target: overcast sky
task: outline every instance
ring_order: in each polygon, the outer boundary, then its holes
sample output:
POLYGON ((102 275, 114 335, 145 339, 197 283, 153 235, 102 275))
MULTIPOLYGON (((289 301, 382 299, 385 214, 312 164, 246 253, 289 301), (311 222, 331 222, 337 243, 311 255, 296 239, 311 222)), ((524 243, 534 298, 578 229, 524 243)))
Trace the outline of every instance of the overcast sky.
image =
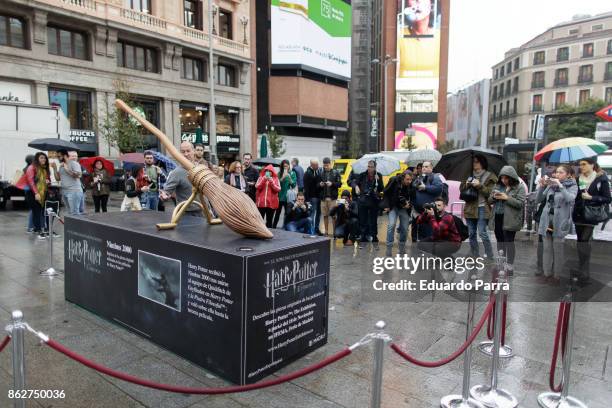
POLYGON ((574 14, 596 14, 612 11, 612 0, 511 0, 451 0, 448 87, 448 91, 453 91, 473 81, 491 77, 491 66, 500 61, 508 49, 519 46, 545 30, 561 22, 570 20, 574 14))

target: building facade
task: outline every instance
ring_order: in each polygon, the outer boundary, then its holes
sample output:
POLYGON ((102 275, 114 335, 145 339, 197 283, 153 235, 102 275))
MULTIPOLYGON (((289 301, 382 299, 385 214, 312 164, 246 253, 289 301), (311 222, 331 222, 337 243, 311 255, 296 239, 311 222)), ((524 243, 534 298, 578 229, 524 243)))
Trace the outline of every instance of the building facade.
POLYGON ((612 12, 595 16, 577 16, 572 21, 558 24, 519 47, 506 52, 504 59, 492 67, 491 92, 489 110, 489 146, 500 151, 503 147, 507 138, 514 138, 523 141, 530 137, 535 115, 553 113, 563 105, 577 105, 588 99, 602 99, 612 104, 612 12))
MULTIPOLYGON (((80 144, 85 154, 99 154, 112 157, 118 155, 100 135, 98 125, 112 107, 118 90, 127 90, 142 109, 148 120, 160 128, 177 145, 183 140, 192 140, 200 127, 204 143, 208 145, 209 115, 211 96, 208 74, 209 47, 207 1, 193 0, 9 0, 4 2, 0 11, 0 92, 9 94, 12 88, 29 89, 33 104, 57 106, 63 110, 71 123, 71 137, 75 143, 80 144)), ((250 151, 252 147, 251 54, 252 45, 250 29, 253 1, 217 0, 213 15, 213 71, 215 79, 216 153, 221 160, 230 161, 242 151, 250 151)), ((159 149, 160 145, 152 135, 146 135, 144 148, 159 149)))

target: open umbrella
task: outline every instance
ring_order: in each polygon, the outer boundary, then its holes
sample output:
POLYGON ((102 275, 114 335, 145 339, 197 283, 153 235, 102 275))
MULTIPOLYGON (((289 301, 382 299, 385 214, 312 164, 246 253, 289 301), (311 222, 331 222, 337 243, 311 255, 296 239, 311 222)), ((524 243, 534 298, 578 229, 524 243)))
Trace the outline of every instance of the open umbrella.
POLYGON ((266 134, 263 134, 261 138, 260 145, 260 156, 261 158, 265 158, 268 156, 267 139, 266 134))
POLYGON ((77 145, 71 142, 62 139, 54 138, 41 138, 39 139, 35 139, 28 143, 28 146, 38 150, 47 151, 58 151, 62 150, 69 151, 79 151, 80 149, 77 145))
POLYGON ((143 153, 139 153, 133 152, 135 153, 126 153, 119 156, 119 160, 129 163, 144 164, 144 155, 143 153))
POLYGON ((476 155, 484 156, 488 163, 488 170, 497 174, 503 166, 507 164, 501 153, 494 150, 478 147, 471 147, 454 150, 447 153, 443 154, 439 162, 434 168, 434 172, 443 174, 446 179, 453 180, 463 181, 472 176, 473 170, 473 157, 476 155))
POLYGON ((577 161, 582 159, 596 156, 606 151, 608 148, 605 144, 589 138, 579 137, 569 137, 552 142, 542 148, 534 157, 536 161, 546 161, 550 163, 567 163, 577 161))
POLYGON ((441 160, 442 154, 438 151, 434 149, 425 148, 427 149, 421 149, 410 151, 406 160, 406 165, 409 167, 413 167, 425 161, 431 162, 434 166, 441 160))
POLYGON ((252 163, 258 166, 265 166, 269 164, 274 165, 272 166, 280 167, 280 165, 282 161, 279 159, 273 158, 264 157, 254 160, 252 163))
POLYGON ((372 160, 376 162, 376 170, 383 175, 389 175, 394 172, 400 170, 400 161, 397 159, 388 155, 383 154, 379 153, 374 153, 372 154, 367 154, 352 163, 352 169, 355 174, 361 173, 367 170, 367 166, 368 162, 372 160))
POLYGON ((100 160, 102 163, 104 168, 111 177, 113 176, 115 171, 113 162, 110 161, 102 157, 99 156, 95 157, 88 157, 80 159, 79 162, 87 171, 89 173, 93 173, 93 168, 96 161, 100 160))
POLYGON ((175 162, 170 158, 158 152, 153 152, 153 155, 155 159, 158 163, 160 162, 164 164, 166 171, 169 172, 176 168, 177 166, 175 162))

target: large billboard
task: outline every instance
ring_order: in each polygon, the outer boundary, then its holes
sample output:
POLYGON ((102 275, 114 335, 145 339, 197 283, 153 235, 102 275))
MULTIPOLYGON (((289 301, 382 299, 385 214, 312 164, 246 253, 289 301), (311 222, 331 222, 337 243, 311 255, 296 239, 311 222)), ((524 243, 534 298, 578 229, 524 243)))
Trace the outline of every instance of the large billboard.
POLYGON ((489 81, 485 79, 474 84, 447 97, 446 134, 446 140, 454 142, 457 148, 476 146, 484 146, 486 139, 488 107, 489 81))
POLYGON ((397 0, 397 45, 398 65, 396 81, 396 131, 402 131, 406 128, 413 126, 413 122, 422 122, 426 116, 428 124, 427 128, 431 129, 431 124, 437 120, 439 79, 440 75, 440 56, 441 22, 442 15, 441 0, 397 0))
POLYGON ((272 0, 271 5, 271 42, 272 64, 284 66, 297 66, 326 74, 330 74, 344 78, 350 79, 351 69, 351 44, 352 22, 350 1, 336 0, 272 0))

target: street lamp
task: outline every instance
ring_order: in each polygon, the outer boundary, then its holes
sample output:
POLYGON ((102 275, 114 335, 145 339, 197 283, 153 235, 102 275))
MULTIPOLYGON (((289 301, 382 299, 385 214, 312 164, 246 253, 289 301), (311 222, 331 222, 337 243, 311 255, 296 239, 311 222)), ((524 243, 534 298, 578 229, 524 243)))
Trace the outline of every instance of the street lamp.
POLYGON ((246 30, 249 19, 245 16, 242 16, 239 21, 243 25, 244 33, 243 43, 246 45, 248 44, 247 38, 247 34, 246 30))
POLYGON ((384 150, 386 150, 388 145, 387 140, 388 114, 387 93, 388 95, 388 67, 389 65, 397 63, 398 59, 394 58, 387 54, 383 60, 376 58, 371 61, 372 64, 382 64, 384 71, 384 93, 383 97, 384 113, 384 123, 383 132, 384 146, 384 150))
POLYGON ((214 24, 214 19, 217 12, 217 6, 213 4, 213 0, 209 0, 208 5, 208 17, 209 55, 208 61, 209 69, 208 68, 209 73, 208 77, 210 89, 210 99, 209 120, 210 124, 209 135, 209 144, 211 152, 211 156, 217 154, 216 133, 216 122, 215 99, 215 77, 214 73, 213 36, 216 35, 214 24))

